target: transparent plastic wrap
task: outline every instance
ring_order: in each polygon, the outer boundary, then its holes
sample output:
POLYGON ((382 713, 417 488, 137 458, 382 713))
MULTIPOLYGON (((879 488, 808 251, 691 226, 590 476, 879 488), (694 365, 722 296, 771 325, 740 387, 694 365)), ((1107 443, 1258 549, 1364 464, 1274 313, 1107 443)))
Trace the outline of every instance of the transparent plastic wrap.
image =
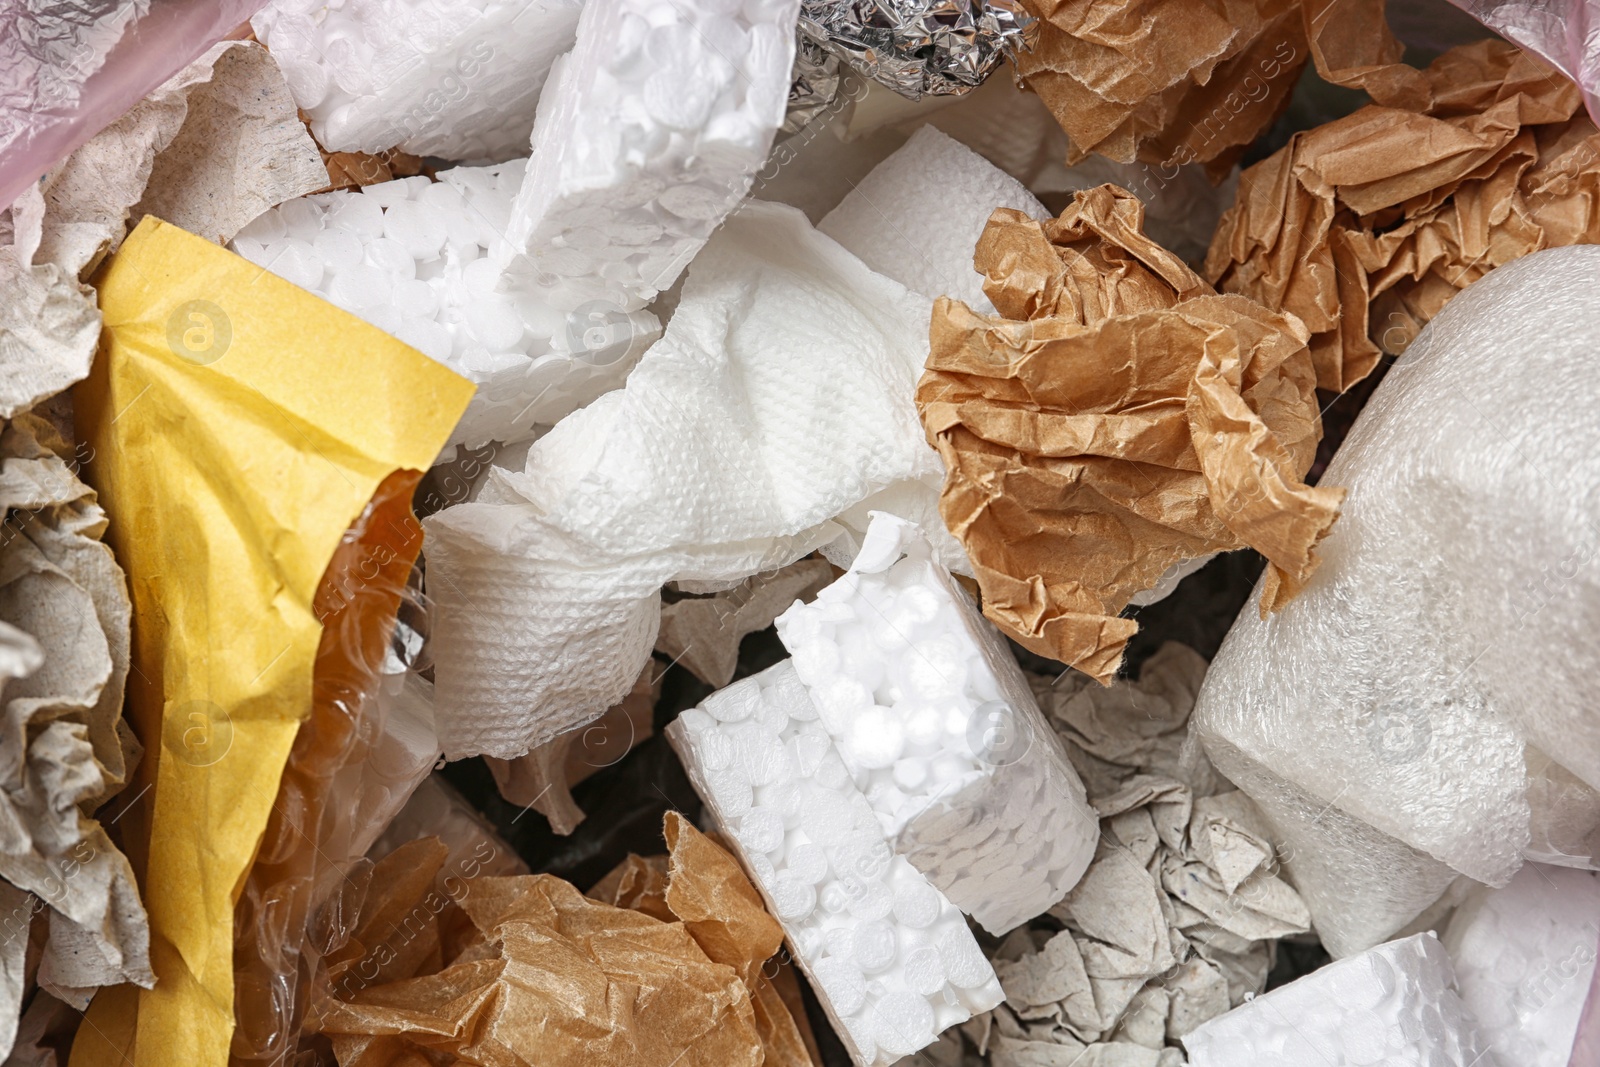
MULTIPOLYGON (((1325 563, 1302 596, 1269 622, 1243 611, 1206 676, 1194 719, 1214 762, 1277 819, 1272 798, 1239 772, 1238 761, 1268 769, 1321 809, 1336 810, 1421 854, 1484 883, 1505 885, 1535 842, 1531 828, 1572 821, 1537 783, 1551 772, 1529 778, 1528 744, 1592 789, 1600 782, 1600 721, 1591 712, 1595 646, 1581 638, 1600 627, 1600 574, 1593 565, 1600 534, 1593 512, 1600 451, 1590 339, 1599 321, 1600 248, 1576 247, 1543 251, 1496 269, 1449 304, 1387 373, 1322 479, 1351 487, 1343 519, 1324 543, 1325 563)), ((1368 890, 1386 893, 1393 873, 1384 863, 1368 862, 1358 884, 1295 872, 1323 934, 1329 919, 1319 900, 1342 908, 1368 890)), ((1347 848, 1340 818, 1307 822, 1303 856, 1347 848)))
POLYGON ((473 3, 462 0, 337 0, 324 4, 299 0, 276 0, 250 20, 258 37, 275 55, 320 144, 329 151, 374 153, 397 147, 412 154, 464 161, 499 161, 526 154, 541 90, 557 56, 572 46, 583 0, 495 0, 473 3))
POLYGON ((1583 92, 1586 107, 1591 117, 1600 125, 1600 4, 1595 0, 1450 0, 1456 5, 1505 38, 1540 57, 1573 80, 1583 92))
POLYGON ((1475 887, 1449 921, 1441 939, 1452 959, 1463 999, 1476 1018, 1488 1042, 1505 1067, 1567 1067, 1585 1003, 1595 971, 1595 943, 1600 937, 1600 874, 1529 863, 1502 889, 1475 887))
POLYGON ((421 532, 410 512, 410 497, 421 475, 410 470, 391 475, 343 539, 326 571, 313 606, 325 629, 316 659, 311 714, 297 734, 260 847, 235 907, 235 1027, 230 1062, 275 1064, 295 1055, 308 996, 306 981, 315 963, 338 935, 343 896, 371 877, 366 852, 431 769, 439 753, 431 722, 431 686, 416 676, 422 634, 415 628, 426 607, 407 580, 421 545, 421 532))
POLYGON ((1309 1063, 1348 1067, 1381 1063, 1388 1067, 1487 1067, 1495 1062, 1457 992, 1450 958, 1433 934, 1420 934, 1382 945, 1299 978, 1201 1025, 1183 1039, 1191 1067, 1301 1067, 1309 1063))
POLYGON ((847 575, 820 591, 811 604, 796 603, 777 620, 778 631, 826 729, 893 846, 959 907, 997 936, 1054 906, 1078 881, 1094 855, 1099 820, 1054 731, 1048 726, 1009 648, 933 555, 919 527, 887 513, 875 511, 861 551, 847 575))
POLYGON ((902 857, 894 855, 865 798, 853 783, 790 660, 716 692, 667 726, 666 736, 785 932, 800 966, 858 1067, 891 1064, 926 1047, 943 1031, 999 1004, 1003 995, 993 971, 957 908, 902 857))
POLYGON ((32 182, 261 8, 263 0, 128 0, 20 0, 0 9, 0 207, 8 206, 32 182))

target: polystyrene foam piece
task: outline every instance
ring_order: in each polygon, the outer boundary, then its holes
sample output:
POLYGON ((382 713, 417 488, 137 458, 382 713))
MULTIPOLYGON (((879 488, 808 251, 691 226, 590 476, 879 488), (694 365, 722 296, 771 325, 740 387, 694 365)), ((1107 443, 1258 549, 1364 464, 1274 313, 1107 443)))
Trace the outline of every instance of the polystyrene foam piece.
POLYGON ((484 168, 463 167, 442 171, 438 183, 415 177, 291 200, 256 219, 235 238, 232 247, 245 257, 378 326, 480 385, 450 443, 476 447, 494 439, 507 443, 529 439, 538 425, 549 425, 621 383, 661 327, 648 311, 559 311, 532 294, 495 292, 499 277, 486 251, 501 238, 513 192, 524 175, 523 160, 484 168))
POLYGON ((777 629, 845 762, 895 848, 986 930, 999 936, 1061 900, 1083 874, 1094 854, 1099 822, 1053 730, 1047 725, 1007 645, 935 559, 920 528, 892 515, 875 511, 861 552, 847 574, 822 590, 811 604, 797 602, 777 619, 777 629))
POLYGON ((1600 873, 1529 863, 1503 889, 1476 888, 1453 915, 1442 939, 1453 960, 1461 995, 1501 1063, 1521 1067, 1567 1067, 1579 1021, 1595 970, 1596 951, 1600 946, 1600 873))
POLYGON ((573 43, 583 0, 333 0, 324 4, 303 0, 277 0, 251 19, 254 30, 278 61, 298 105, 310 116, 312 131, 327 150, 375 152, 397 147, 411 153, 471 162, 498 161, 526 154, 541 91, 554 60, 573 43))
POLYGON ((667 737, 786 933, 796 959, 858 1067, 890 1064, 931 1044, 941 1031, 997 1006, 1004 997, 996 976, 957 909, 904 859, 892 853, 868 803, 844 771, 837 754, 789 660, 716 692, 668 726, 667 737))
POLYGON ((997 208, 1014 208, 1042 220, 1051 214, 1022 184, 971 150, 931 126, 923 126, 901 148, 876 167, 820 223, 818 228, 859 256, 870 267, 933 299, 945 294, 962 300, 978 310, 993 314, 994 308, 982 288, 983 277, 973 267, 973 251, 991 213, 997 208))
POLYGON ((1421 934, 1387 943, 1315 971, 1202 1024, 1182 1039, 1192 1067, 1306 1067, 1309 1063, 1331 1067, 1491 1067, 1495 1061, 1486 1055, 1486 1047, 1455 988, 1450 958, 1433 934, 1421 934))
POLYGON ((785 565, 841 535, 836 516, 889 485, 914 482, 931 507, 944 472, 916 419, 912 396, 924 356, 929 302, 868 269, 789 207, 752 203, 729 219, 696 261, 665 336, 646 353, 624 386, 568 417, 531 447, 523 473, 496 472, 476 502, 446 509, 427 519, 429 592, 438 610, 432 635, 441 708, 441 740, 452 758, 484 752, 507 758, 597 716, 628 692, 650 652, 659 619, 659 589, 668 580, 727 581, 785 565))
POLYGON ((589 0, 579 23, 576 48, 558 62, 537 119, 528 179, 513 205, 508 248, 496 257, 516 278, 550 287, 557 305, 573 308, 595 300, 623 311, 641 307, 673 283, 727 213, 741 201, 764 162, 785 112, 800 0, 751 0, 710 3, 662 3, 657 0, 589 0))
MULTIPOLYGON (((1600 249, 1590 246, 1542 251, 1497 269, 1454 299, 1424 330, 1382 381, 1323 477, 1351 489, 1339 523, 1321 546, 1323 564, 1302 595, 1268 622, 1242 611, 1207 676, 1194 715, 1202 741, 1221 741, 1308 795, 1481 882, 1504 885, 1534 843, 1525 746, 1530 743, 1591 788, 1600 787, 1600 718, 1592 714, 1592 680, 1600 669, 1600 649, 1581 637, 1600 629, 1600 577, 1595 485, 1600 483, 1600 430, 1591 338, 1600 326, 1600 249)), ((1299 880, 1308 901, 1353 895, 1348 882, 1317 888, 1299 880)), ((1363 877, 1386 882, 1392 872, 1375 863, 1363 877)), ((1271 816, 1271 797, 1255 797, 1271 816)), ((1312 904, 1319 932, 1326 917, 1312 904)))

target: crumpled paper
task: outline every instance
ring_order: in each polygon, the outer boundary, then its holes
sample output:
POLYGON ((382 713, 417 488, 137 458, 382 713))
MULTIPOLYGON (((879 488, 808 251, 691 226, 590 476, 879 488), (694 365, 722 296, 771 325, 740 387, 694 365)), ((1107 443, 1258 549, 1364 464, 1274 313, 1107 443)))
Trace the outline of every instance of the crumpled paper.
POLYGON ((526 755, 510 760, 485 757, 501 796, 509 802, 544 814, 556 834, 569 836, 586 817, 569 790, 595 772, 620 760, 633 746, 652 736, 654 706, 660 694, 663 673, 649 660, 627 696, 592 723, 574 729, 530 750, 526 755))
POLYGON ((1126 163, 1138 159, 1167 166, 1205 161, 1219 177, 1284 108, 1308 53, 1299 0, 1140 0, 1131 4, 1113 0, 1023 0, 1040 22, 1035 46, 1013 57, 1020 78, 1046 102, 1070 140, 1069 165, 1092 152, 1126 163))
POLYGON ((251 220, 278 203, 327 187, 330 179, 314 141, 301 122, 276 61, 255 42, 219 42, 47 173, 40 183, 48 207, 37 259, 85 275, 119 245, 129 225, 149 214, 221 244, 251 220))
POLYGON ((729 589, 704 596, 683 598, 663 605, 655 649, 715 688, 722 688, 732 682, 743 637, 765 629, 796 600, 809 600, 817 591, 834 580, 836 572, 826 560, 812 558, 799 561, 770 574, 753 575, 729 589))
POLYGON ((135 619, 129 717, 148 751, 138 778, 149 789, 118 823, 142 876, 157 986, 149 992, 116 986, 98 994, 73 1049, 76 1064, 220 1064, 227 1056, 233 1025, 233 898, 260 845, 288 752, 312 706, 314 662, 323 630, 312 604, 326 568, 349 528, 391 473, 427 470, 469 399, 471 384, 375 328, 195 236, 148 216, 96 277, 106 327, 93 374, 73 395, 80 437, 94 451, 89 473, 110 519, 108 538, 127 572, 135 619))
POLYGON ((482 1065, 624 1063, 641 1067, 687 1064, 798 1067, 809 1062, 800 1032, 761 968, 782 944, 782 931, 732 857, 680 816, 669 812, 665 828, 670 854, 663 889, 660 864, 633 858, 596 891, 640 910, 583 897, 570 884, 548 875, 435 881, 445 861, 446 848, 434 838, 409 843, 376 865, 359 921, 348 941, 328 957, 323 996, 312 1024, 330 1037, 342 1067, 412 1064, 449 1056, 451 1062, 482 1065), (458 907, 471 923, 464 931, 451 918, 458 907))
MULTIPOLYGON (((130 608, 123 573, 105 543, 106 515, 76 473, 81 456, 46 419, 26 413, 0 429, 0 583, 1 704, 5 731, 0 742, 0 878, 33 895, 23 915, 50 905, 50 936, 40 968, 40 981, 81 1009, 93 987, 124 982, 151 984, 148 925, 129 863, 88 813, 123 788, 140 749, 122 718, 123 693, 129 669, 130 608)), ((6 907, 6 950, 16 941, 14 908, 6 907)), ((21 988, 4 990, 13 1025, 21 988)))
POLYGON ((982 591, 984 614, 1023 646, 1109 682, 1137 625, 1117 613, 1176 563, 1220 550, 1253 546, 1272 563, 1261 611, 1275 610, 1291 598, 1318 565, 1314 547, 1335 521, 1344 491, 1304 485, 1300 479, 1313 461, 1320 427, 1305 329, 1297 319, 1233 295, 1216 295, 1198 275, 1142 234, 1143 205, 1125 190, 1105 185, 1079 194, 1059 219, 1040 223, 1012 210, 995 211, 974 256, 999 316, 985 316, 948 297, 936 301, 930 333, 931 353, 916 398, 929 437, 948 468, 940 512, 965 547, 982 591))
POLYGON ((1094 861, 1074 891, 1050 912, 1059 925, 1038 921, 1008 934, 992 958, 1007 1003, 961 1027, 970 1042, 996 1067, 1097 1063, 1163 1067, 1184 1062, 1175 1044, 1185 1033, 1263 989, 1270 962, 1269 940, 1308 930, 1310 916, 1294 890, 1280 877, 1276 850, 1257 809, 1204 762, 1182 753, 1188 718, 1206 662, 1187 647, 1169 642, 1147 662, 1139 679, 1101 689, 1080 676, 1030 677, 1031 685, 1087 784, 1101 819, 1102 839, 1094 861))
POLYGON ((596 717, 628 693, 656 642, 662 585, 671 580, 736 580, 786 565, 865 525, 862 503, 889 495, 931 511, 941 470, 917 425, 912 402, 929 302, 870 270, 787 206, 751 202, 730 218, 695 259, 667 333, 643 357, 624 385, 569 416, 531 447, 521 473, 493 467, 477 499, 428 517, 428 593, 438 609, 433 635, 442 742, 448 758, 484 753, 510 759, 596 717))
POLYGON ((1243 173, 1235 203, 1218 224, 1204 272, 1220 288, 1296 314, 1308 328, 1319 388, 1343 391, 1370 374, 1384 352, 1399 353, 1452 296, 1495 267, 1540 248, 1600 241, 1600 134, 1585 112, 1580 90, 1536 58, 1504 42, 1488 40, 1451 49, 1423 72, 1378 57, 1323 76, 1366 89, 1377 102, 1335 122, 1295 134, 1287 147, 1243 173))
POLYGON ((34 263, 43 233, 45 207, 37 187, 30 187, 9 210, 0 211, 0 223, 9 223, 10 240, 0 245, 0 419, 10 419, 87 376, 100 332, 101 318, 91 289, 78 281, 76 267, 67 268, 52 262, 34 263))

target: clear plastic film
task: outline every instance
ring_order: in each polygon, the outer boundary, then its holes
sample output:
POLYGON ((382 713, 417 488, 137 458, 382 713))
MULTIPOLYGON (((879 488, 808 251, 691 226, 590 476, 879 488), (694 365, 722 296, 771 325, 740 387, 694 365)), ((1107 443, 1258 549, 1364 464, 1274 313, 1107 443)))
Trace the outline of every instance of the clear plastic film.
POLYGON ((1600 125, 1600 32, 1600 0, 1450 0, 1457 6, 1512 42, 1539 56, 1571 78, 1581 88, 1589 115, 1600 125))

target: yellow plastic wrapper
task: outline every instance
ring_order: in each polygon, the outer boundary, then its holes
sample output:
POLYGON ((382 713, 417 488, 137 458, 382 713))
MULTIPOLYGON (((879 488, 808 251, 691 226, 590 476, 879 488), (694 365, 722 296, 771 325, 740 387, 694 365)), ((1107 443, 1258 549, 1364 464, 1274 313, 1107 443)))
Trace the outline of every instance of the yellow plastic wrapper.
POLYGON ((399 341, 213 244, 147 217, 97 277, 105 333, 93 373, 74 395, 80 435, 94 451, 90 477, 110 518, 109 539, 127 572, 135 611, 128 713, 148 752, 131 792, 144 791, 119 822, 149 910, 155 989, 113 986, 95 998, 72 1051, 73 1067, 223 1067, 234 1028, 234 907, 271 815, 285 761, 313 702, 313 672, 324 631, 313 603, 334 554, 387 478, 430 466, 470 398, 472 385, 399 341))

